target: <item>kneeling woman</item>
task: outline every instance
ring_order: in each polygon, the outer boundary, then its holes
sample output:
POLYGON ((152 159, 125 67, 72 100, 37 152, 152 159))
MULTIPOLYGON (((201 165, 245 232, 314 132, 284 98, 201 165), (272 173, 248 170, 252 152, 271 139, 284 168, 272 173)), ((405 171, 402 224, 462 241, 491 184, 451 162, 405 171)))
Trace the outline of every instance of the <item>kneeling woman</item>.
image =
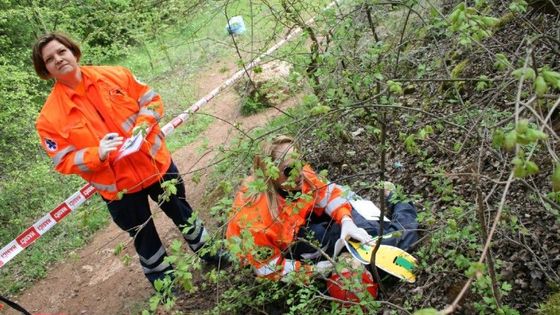
MULTIPOLYGON (((243 262, 252 265, 257 276, 277 280, 282 279, 294 272, 302 271, 308 274, 329 272, 332 266, 323 254, 333 256, 335 242, 340 238, 345 239, 351 238, 364 243, 370 243, 377 234, 379 223, 375 221, 367 221, 353 209, 341 187, 320 178, 309 165, 302 165, 292 137, 280 136, 263 146, 263 152, 254 159, 253 174, 245 180, 234 200, 232 217, 228 225, 226 235, 230 243, 231 252, 241 258, 243 262)), ((393 220, 384 227, 386 232, 405 230, 397 239, 384 240, 405 249, 417 239, 416 230, 416 212, 413 206, 406 202, 393 205, 393 220)))

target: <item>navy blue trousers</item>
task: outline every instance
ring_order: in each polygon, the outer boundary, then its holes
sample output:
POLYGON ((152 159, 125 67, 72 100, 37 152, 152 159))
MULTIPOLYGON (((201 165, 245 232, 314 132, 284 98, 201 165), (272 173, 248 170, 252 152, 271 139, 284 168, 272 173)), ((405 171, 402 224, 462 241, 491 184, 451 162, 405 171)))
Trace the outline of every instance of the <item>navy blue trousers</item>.
MULTIPOLYGON (((172 266, 165 261, 166 251, 161 241, 151 216, 148 197, 157 202, 159 197, 164 192, 159 181, 138 192, 123 195, 123 199, 111 201, 105 200, 110 213, 115 223, 132 237, 145 275, 152 284, 156 279, 163 278, 168 270, 172 270, 172 266)), ((169 200, 161 203, 160 207, 167 216, 172 219, 176 226, 182 230, 188 223, 193 211, 186 199, 185 188, 177 167, 172 163, 161 181, 177 179, 177 193, 170 196, 169 200)), ((190 245, 200 243, 204 227, 198 222, 183 235, 190 245)))
MULTIPOLYGON (((380 244, 390 245, 398 247, 406 251, 418 240, 418 232, 417 211, 412 203, 404 202, 390 203, 390 197, 386 199, 389 213, 392 213, 390 222, 382 222, 384 235, 397 231, 402 231, 400 237, 384 238, 380 244)), ((318 217, 313 214, 308 218, 308 224, 300 229, 298 233, 298 238, 304 238, 318 241, 325 252, 331 257, 334 253, 334 246, 337 240, 340 238, 341 226, 326 215, 318 217)), ((307 242, 299 241, 290 247, 286 256, 299 260, 309 258, 309 254, 317 252, 316 248, 310 246, 307 242)), ((358 227, 363 228, 374 237, 379 235, 380 227, 380 221, 368 221, 354 209, 352 209, 352 216, 353 220, 358 227)))

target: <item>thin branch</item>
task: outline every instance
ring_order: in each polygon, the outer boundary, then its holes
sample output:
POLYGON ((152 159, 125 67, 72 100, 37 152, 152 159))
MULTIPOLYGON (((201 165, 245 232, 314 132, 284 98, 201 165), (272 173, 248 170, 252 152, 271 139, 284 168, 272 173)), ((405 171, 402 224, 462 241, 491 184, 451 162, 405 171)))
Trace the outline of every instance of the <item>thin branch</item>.
MULTIPOLYGON (((494 218, 493 224, 487 238, 480 258, 478 263, 482 263, 486 257, 493 236, 496 230, 499 223, 504 206, 506 202, 506 197, 514 177, 513 170, 510 174, 502 195, 501 201, 496 214, 494 218)), ((471 284, 475 275, 472 275, 469 279, 455 299, 452 304, 447 307, 441 311, 441 314, 450 314, 454 312, 458 306, 459 303, 471 284)))

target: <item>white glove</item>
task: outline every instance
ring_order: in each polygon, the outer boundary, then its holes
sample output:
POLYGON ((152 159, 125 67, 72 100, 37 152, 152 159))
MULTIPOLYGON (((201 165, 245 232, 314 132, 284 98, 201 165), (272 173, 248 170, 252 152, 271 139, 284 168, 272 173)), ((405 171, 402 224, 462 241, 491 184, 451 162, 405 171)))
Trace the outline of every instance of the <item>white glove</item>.
POLYGON ((347 240, 351 238, 356 240, 364 244, 372 242, 373 240, 372 236, 367 233, 363 228, 358 228, 351 218, 345 215, 341 222, 341 232, 340 239, 347 240))
POLYGON ((324 261, 320 261, 313 266, 313 269, 315 273, 320 273, 318 274, 326 275, 330 273, 334 268, 334 266, 330 261, 326 260, 324 261))
POLYGON ((122 145, 123 141, 123 137, 120 137, 118 133, 107 133, 100 141, 98 150, 99 158, 102 162, 103 161, 107 158, 110 152, 115 151, 116 151, 119 146, 122 145))

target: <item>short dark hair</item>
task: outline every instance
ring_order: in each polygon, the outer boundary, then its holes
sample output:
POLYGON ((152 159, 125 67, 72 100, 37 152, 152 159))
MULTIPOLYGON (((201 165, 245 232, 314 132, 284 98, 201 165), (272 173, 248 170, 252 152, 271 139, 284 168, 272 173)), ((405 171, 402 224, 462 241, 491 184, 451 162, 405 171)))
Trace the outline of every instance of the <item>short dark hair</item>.
POLYGON ((81 51, 78 44, 69 37, 69 36, 62 33, 53 32, 42 35, 38 38, 33 47, 32 52, 32 58, 35 70, 39 77, 46 80, 50 78, 50 75, 46 67, 45 63, 43 59, 42 51, 45 46, 52 41, 55 40, 59 42, 70 50, 79 62, 81 55, 81 51))

